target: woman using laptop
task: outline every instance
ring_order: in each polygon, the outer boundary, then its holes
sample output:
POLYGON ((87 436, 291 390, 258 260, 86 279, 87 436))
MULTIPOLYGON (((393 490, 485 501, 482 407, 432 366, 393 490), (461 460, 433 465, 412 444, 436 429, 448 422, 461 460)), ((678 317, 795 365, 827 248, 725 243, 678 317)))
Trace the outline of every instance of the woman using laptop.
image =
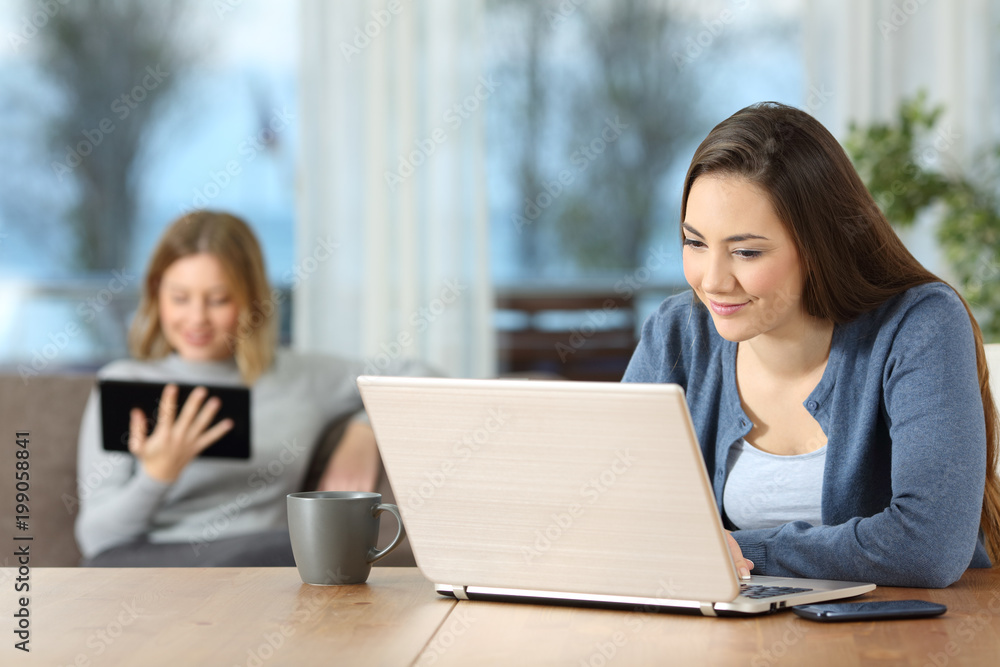
MULTIPOLYGON (((145 566, 294 565, 286 524, 285 494, 301 490, 315 444, 332 421, 353 415, 318 484, 321 490, 374 490, 379 472, 379 458, 372 429, 367 423, 355 382, 365 363, 321 355, 302 354, 276 348, 276 312, 282 295, 269 287, 260 248, 252 230, 240 219, 223 213, 196 211, 181 217, 167 229, 153 253, 130 332, 131 359, 114 362, 98 371, 99 378, 202 385, 245 386, 251 388, 251 459, 198 459, 198 455, 233 426, 228 418, 209 426, 222 405, 199 387, 179 406, 177 387, 169 383, 163 391, 156 416, 131 409, 128 448, 133 456, 103 449, 98 391, 91 396, 83 417, 79 442, 79 479, 102 479, 97 487, 82 493, 75 533, 86 565, 145 566)), ((405 374, 416 368, 404 362, 393 364, 392 373, 405 374)))
POLYGON ((684 274, 693 291, 667 299, 647 322, 623 381, 677 383, 684 387, 719 506, 731 534, 731 548, 740 573, 867 581, 884 585, 944 587, 957 580, 968 567, 988 567, 1000 557, 1000 486, 997 479, 997 422, 979 327, 961 295, 915 261, 891 228, 834 137, 807 113, 781 104, 764 103, 745 108, 715 127, 696 151, 685 179, 681 208, 684 274))

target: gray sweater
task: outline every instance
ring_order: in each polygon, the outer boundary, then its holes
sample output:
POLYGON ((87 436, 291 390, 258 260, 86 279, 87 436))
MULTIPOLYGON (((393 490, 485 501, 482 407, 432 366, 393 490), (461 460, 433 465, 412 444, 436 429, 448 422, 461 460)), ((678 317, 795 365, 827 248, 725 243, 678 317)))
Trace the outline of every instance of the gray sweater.
MULTIPOLYGON (((255 382, 251 391, 251 458, 247 460, 195 458, 172 485, 150 478, 130 454, 106 451, 102 448, 98 389, 94 390, 84 411, 79 440, 78 475, 80 510, 74 531, 82 554, 88 558, 112 547, 146 536, 151 542, 189 542, 196 551, 200 543, 287 526, 285 495, 300 490, 314 447, 324 430, 336 419, 353 414, 364 419, 363 407, 355 381, 365 370, 364 362, 280 350, 271 368, 255 382)), ((154 361, 120 360, 99 370, 99 378, 220 385, 244 385, 234 361, 190 362, 173 355, 154 361)), ((385 375, 419 374, 422 368, 402 361, 385 369, 385 375)))

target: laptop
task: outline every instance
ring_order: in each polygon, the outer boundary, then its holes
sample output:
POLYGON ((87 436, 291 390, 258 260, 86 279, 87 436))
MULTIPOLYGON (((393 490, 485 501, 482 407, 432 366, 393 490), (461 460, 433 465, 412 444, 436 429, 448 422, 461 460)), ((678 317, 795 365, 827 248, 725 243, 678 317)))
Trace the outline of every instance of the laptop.
POLYGON ((441 595, 464 600, 501 600, 699 613, 707 616, 761 614, 797 605, 855 596, 875 589, 868 583, 756 576, 740 582, 732 560, 682 388, 676 385, 525 380, 481 380, 360 376, 357 381, 419 569, 441 595))

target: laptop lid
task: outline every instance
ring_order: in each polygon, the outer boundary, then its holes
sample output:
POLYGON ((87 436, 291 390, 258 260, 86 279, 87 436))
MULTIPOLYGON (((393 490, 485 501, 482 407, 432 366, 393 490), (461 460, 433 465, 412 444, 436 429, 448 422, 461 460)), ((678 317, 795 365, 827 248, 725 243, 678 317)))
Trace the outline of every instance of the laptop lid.
POLYGON ((739 585, 681 387, 674 385, 511 380, 467 380, 362 376, 357 381, 421 572, 431 581, 474 587, 706 601, 730 601, 737 597, 739 585))

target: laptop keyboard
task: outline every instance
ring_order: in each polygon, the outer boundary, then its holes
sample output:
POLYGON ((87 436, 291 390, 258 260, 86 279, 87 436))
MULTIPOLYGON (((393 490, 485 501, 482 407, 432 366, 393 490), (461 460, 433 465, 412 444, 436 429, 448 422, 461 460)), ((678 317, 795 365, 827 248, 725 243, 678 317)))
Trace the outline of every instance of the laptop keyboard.
POLYGON ((775 586, 757 585, 741 584, 741 596, 753 599, 760 599, 777 596, 812 591, 813 589, 808 588, 801 588, 785 586, 775 586))

